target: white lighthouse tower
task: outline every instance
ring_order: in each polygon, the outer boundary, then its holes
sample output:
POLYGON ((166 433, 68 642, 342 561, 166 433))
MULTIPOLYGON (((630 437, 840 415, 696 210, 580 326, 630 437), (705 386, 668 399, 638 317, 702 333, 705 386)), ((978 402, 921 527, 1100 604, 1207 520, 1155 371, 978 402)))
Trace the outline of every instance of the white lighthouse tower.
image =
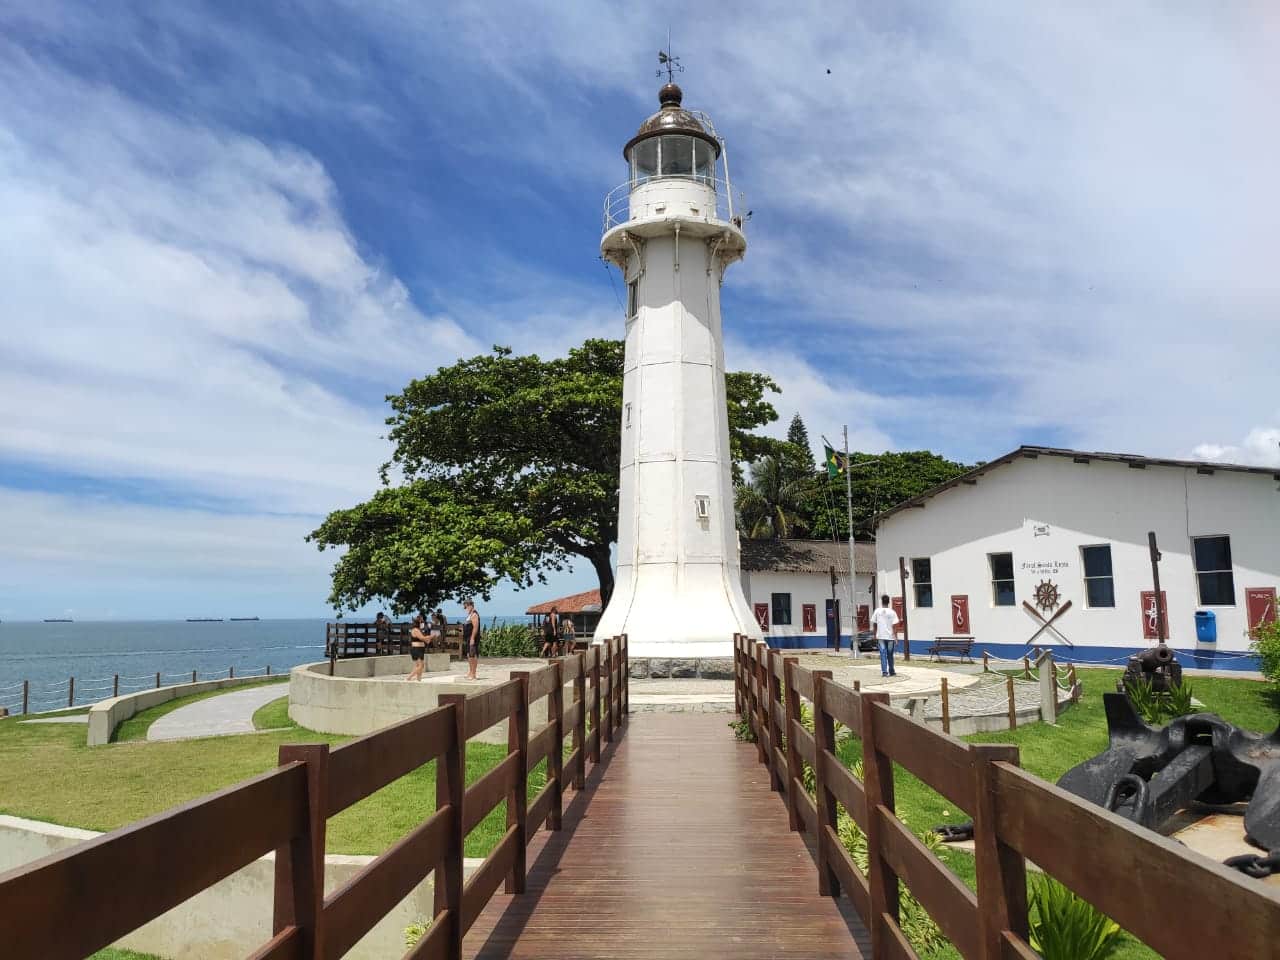
POLYGON ((630 167, 629 180, 610 194, 605 203, 602 256, 622 270, 627 289, 617 573, 614 592, 597 628, 597 636, 627 635, 632 658, 731 658, 734 633, 762 636, 742 591, 733 498, 719 291, 726 266, 743 257, 746 245, 740 218, 734 216, 724 147, 707 117, 683 108, 681 88, 669 81, 659 92, 660 110, 644 121, 622 152, 630 167))

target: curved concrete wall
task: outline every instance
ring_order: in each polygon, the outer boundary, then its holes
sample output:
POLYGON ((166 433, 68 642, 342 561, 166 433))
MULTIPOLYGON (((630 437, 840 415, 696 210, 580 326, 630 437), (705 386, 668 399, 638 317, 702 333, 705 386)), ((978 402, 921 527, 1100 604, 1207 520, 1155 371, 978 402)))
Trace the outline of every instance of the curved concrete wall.
POLYGON ((118 725, 143 710, 174 699, 213 690, 233 687, 262 682, 265 678, 261 675, 186 683, 149 689, 101 701, 91 706, 88 712, 88 733, 87 744, 91 746, 107 744, 118 725))
MULTIPOLYGON (((448 654, 431 654, 428 660, 428 674, 422 682, 406 682, 402 679, 410 668, 410 656, 404 655, 347 659, 335 663, 335 676, 329 676, 329 661, 296 666, 291 671, 289 689, 289 716, 299 725, 318 732, 354 735, 362 735, 435 709, 442 694, 471 695, 490 688, 502 680, 465 681, 460 674, 447 674, 448 654)), ((504 745, 508 742, 506 721, 476 735, 473 740, 504 745)), ((545 697, 533 705, 530 712, 530 723, 533 730, 546 723, 547 703, 545 697)), ((511 664, 518 669, 537 669, 541 662, 511 664)))

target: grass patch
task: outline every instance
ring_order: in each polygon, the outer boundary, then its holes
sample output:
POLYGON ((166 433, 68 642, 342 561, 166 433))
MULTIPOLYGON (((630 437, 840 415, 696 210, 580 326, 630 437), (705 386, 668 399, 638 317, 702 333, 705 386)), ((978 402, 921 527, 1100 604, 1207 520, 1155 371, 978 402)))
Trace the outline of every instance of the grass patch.
POLYGON ((227 693, 275 683, 287 683, 288 677, 263 678, 262 681, 206 691, 174 699, 139 712, 129 719, 122 722, 113 734, 113 741, 122 742, 145 740, 148 728, 156 720, 182 707, 201 700, 227 693))
POLYGON ((268 730, 284 728, 292 724, 288 712, 288 695, 270 702, 257 709, 253 715, 252 720, 255 730, 268 730))
MULTIPOLYGON (((1056 726, 1036 722, 1014 730, 975 734, 960 739, 977 743, 1007 743, 1019 746, 1021 766, 1042 779, 1053 783, 1072 766, 1106 749, 1109 744, 1101 694, 1114 691, 1123 671, 1104 669, 1078 669, 1082 692, 1081 701, 1059 715, 1056 726)), ((1264 682, 1216 677, 1187 676, 1196 698, 1204 703, 1203 712, 1217 713, 1231 723, 1260 732, 1271 732, 1280 720, 1280 693, 1264 682)), ((918 832, 939 824, 965 822, 971 817, 903 768, 895 765, 895 805, 898 816, 918 832)), ((965 850, 943 849, 941 860, 972 888, 977 889, 973 857, 965 850)), ((1114 956, 1118 960, 1158 960, 1158 954, 1127 934, 1121 947, 1114 956)), ((839 755, 847 765, 861 758, 861 742, 852 736, 842 742, 839 755)), ((930 953, 930 960, 951 960, 960 956, 952 947, 930 953)))
POLYGON ((114 948, 106 948, 89 956, 89 960, 163 960, 163 958, 150 954, 143 954, 132 951, 114 948))
MULTIPOLYGON (((335 745, 354 738, 317 733, 298 726, 284 717, 284 728, 258 734, 160 742, 127 741, 87 748, 83 726, 19 725, 13 717, 0 722, 0 813, 99 831, 112 830, 259 774, 277 765, 279 747, 285 743, 323 742, 335 745)), ((328 820, 327 852, 345 854, 379 854, 435 811, 435 763, 428 763, 328 820)), ((466 856, 485 856, 505 832, 505 807, 501 804, 466 838, 466 856)), ((502 760, 506 747, 472 742, 467 747, 467 781, 473 782, 502 760)), ((545 784, 545 774, 530 776, 530 794, 545 784)))

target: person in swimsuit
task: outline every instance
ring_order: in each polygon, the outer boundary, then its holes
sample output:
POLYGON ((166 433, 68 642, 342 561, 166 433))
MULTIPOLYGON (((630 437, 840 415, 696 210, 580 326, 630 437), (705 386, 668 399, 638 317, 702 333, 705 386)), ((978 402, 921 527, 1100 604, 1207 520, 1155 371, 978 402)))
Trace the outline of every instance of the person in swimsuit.
POLYGON ((430 638, 426 631, 426 624, 425 617, 420 614, 414 620, 410 632, 410 654, 412 662, 412 668, 405 680, 420 681, 424 673, 427 648, 430 638))
POLYGON ((557 607, 553 606, 547 616, 542 625, 543 641, 540 656, 547 658, 555 656, 556 646, 559 639, 560 627, 560 619, 557 607))
POLYGON ((479 615, 472 600, 465 600, 464 604, 465 618, 463 626, 463 646, 468 661, 469 671, 466 680, 477 680, 477 672, 481 628, 479 615))
POLYGON ((572 655, 576 636, 576 630, 571 616, 562 618, 561 643, 561 656, 568 656, 572 655))
POLYGON ((428 650, 434 650, 443 644, 446 622, 442 610, 437 609, 432 616, 430 634, 430 641, 428 645, 428 650))

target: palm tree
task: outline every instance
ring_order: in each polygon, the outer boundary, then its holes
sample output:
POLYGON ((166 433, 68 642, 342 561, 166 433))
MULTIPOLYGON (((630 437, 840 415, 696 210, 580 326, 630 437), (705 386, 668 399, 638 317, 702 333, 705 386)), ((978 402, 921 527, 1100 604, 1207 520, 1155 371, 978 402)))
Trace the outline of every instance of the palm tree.
POLYGON ((798 478, 782 456, 770 455, 762 458, 751 467, 750 480, 737 489, 736 502, 740 530, 752 539, 780 539, 806 532, 807 526, 801 511, 811 481, 807 478, 798 478))

